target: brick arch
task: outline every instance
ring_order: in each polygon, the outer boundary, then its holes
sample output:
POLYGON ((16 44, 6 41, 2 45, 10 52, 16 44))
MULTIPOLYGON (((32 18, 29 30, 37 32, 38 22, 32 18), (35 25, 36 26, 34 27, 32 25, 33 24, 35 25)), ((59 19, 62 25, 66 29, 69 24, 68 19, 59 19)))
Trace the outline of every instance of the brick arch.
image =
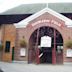
POLYGON ((63 27, 61 28, 55 25, 51 25, 47 23, 45 24, 41 23, 43 24, 40 23, 38 24, 33 27, 31 25, 31 29, 30 27, 28 31, 29 31, 29 36, 28 34, 29 38, 28 36, 28 42, 31 36, 33 32, 34 34, 34 31, 41 27, 45 26, 54 28, 55 29, 60 33, 64 41, 63 30, 62 31, 63 27))
MULTIPOLYGON (((32 35, 34 32, 35 31, 39 28, 44 27, 50 27, 56 30, 61 34, 63 41, 65 41, 64 40, 62 31, 63 30, 58 27, 54 25, 51 25, 47 23, 45 24, 38 24, 32 28, 31 27, 29 32, 31 33, 29 33, 28 45, 29 45, 31 45, 29 43, 30 43, 30 39, 32 35)), ((29 46, 28 48, 29 52, 31 49, 31 47, 29 46)), ((63 43, 64 43, 65 42, 63 42, 63 43)), ((64 45, 63 44, 63 46, 64 46, 64 45)), ((32 58, 32 60, 33 60, 33 59, 32 58)))

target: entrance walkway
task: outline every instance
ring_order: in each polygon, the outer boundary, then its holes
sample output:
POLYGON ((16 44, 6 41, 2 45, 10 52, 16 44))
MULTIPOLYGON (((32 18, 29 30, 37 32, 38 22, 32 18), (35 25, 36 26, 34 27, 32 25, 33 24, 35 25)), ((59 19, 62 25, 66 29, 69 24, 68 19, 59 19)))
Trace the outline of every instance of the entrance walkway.
POLYGON ((0 62, 0 68, 5 72, 72 72, 72 65, 55 65, 41 64, 38 65, 34 64, 28 64, 20 63, 22 64, 18 63, 12 63, 0 62))

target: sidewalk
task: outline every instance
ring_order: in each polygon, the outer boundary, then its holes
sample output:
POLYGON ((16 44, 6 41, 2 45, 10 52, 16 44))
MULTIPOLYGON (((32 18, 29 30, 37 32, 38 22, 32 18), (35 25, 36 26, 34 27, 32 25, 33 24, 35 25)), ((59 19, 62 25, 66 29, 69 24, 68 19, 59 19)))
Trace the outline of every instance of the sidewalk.
POLYGON ((20 63, 22 64, 18 63, 12 63, 0 62, 0 68, 5 72, 72 72, 72 65, 55 65, 41 64, 38 65, 34 64, 28 64, 20 63))

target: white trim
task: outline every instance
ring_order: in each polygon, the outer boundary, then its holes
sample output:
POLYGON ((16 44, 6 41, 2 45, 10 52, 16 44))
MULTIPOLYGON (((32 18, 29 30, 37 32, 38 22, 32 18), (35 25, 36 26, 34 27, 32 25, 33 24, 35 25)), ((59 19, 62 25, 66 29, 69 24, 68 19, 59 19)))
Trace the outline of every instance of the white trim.
POLYGON ((64 21, 67 26, 71 26, 72 24, 72 20, 58 13, 54 11, 49 8, 45 8, 40 11, 30 16, 23 20, 19 22, 14 24, 16 27, 17 28, 25 27, 29 24, 27 23, 34 19, 38 17, 46 12, 50 13, 51 14, 64 21))

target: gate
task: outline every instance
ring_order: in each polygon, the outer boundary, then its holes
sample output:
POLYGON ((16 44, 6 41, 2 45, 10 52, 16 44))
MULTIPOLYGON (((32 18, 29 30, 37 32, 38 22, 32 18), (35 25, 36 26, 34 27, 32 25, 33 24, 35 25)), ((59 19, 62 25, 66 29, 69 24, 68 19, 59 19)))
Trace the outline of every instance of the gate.
POLYGON ((45 27, 41 27, 34 31, 30 38, 29 43, 29 49, 28 53, 29 51, 28 57, 28 61, 29 63, 33 63, 33 62, 38 64, 41 63, 45 63, 58 64, 56 63, 60 64, 58 63, 63 63, 63 47, 62 49, 63 45, 63 39, 61 35, 56 29, 49 27, 43 26, 45 27), (52 38, 51 45, 50 49, 49 47, 41 47, 40 45, 41 41, 41 37, 43 37, 44 36, 48 36, 52 38), (59 54, 59 49, 61 51, 59 54))

